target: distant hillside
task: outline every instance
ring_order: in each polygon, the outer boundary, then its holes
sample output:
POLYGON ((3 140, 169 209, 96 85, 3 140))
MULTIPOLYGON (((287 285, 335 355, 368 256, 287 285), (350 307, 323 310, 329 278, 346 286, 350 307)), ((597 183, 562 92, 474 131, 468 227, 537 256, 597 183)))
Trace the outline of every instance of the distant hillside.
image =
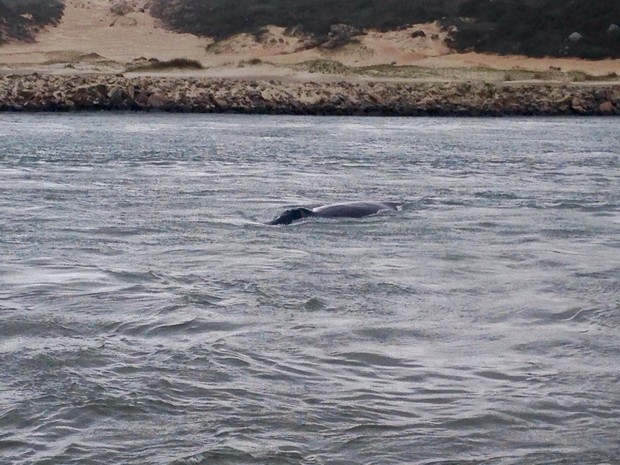
POLYGON ((283 27, 302 27, 304 32, 318 35, 327 34, 333 24, 344 23, 360 29, 373 28, 384 30, 394 29, 404 25, 429 21, 457 13, 459 5, 463 4, 464 0, 294 0, 153 0, 151 4, 151 13, 173 28, 198 34, 219 37, 225 37, 241 32, 253 32, 266 25, 272 24, 283 27))
MULTIPOLYGON (((221 39, 243 32, 260 35, 263 26, 274 25, 289 28, 291 33, 302 33, 314 38, 314 45, 326 44, 332 25, 345 24, 353 27, 337 29, 351 35, 355 30, 376 29, 384 31, 422 22, 438 21, 449 32, 447 43, 457 51, 473 51, 534 56, 565 56, 597 59, 609 57, 620 58, 620 0, 109 0, 111 11, 121 16, 146 6, 168 29, 221 39)), ((43 26, 57 24, 62 18, 65 0, 0 0, 0 43, 12 40, 33 41, 43 26)), ((336 44, 348 43, 345 39, 336 44)))
POLYGON ((479 51, 506 54, 522 54, 532 56, 571 56, 594 59, 609 57, 620 58, 620 0, 469 0, 460 6, 458 16, 464 18, 474 18, 473 22, 453 21, 459 31, 452 34, 453 46, 459 50, 472 49, 479 51), (568 36, 577 33, 571 41, 568 36))
POLYGON ((460 51, 471 50, 505 54, 522 54, 532 56, 570 56, 596 59, 607 57, 620 58, 620 32, 610 25, 620 24, 620 0, 357 0, 151 0, 151 14, 173 30, 221 38, 243 32, 256 33, 264 26, 269 24, 300 29, 319 38, 326 35, 333 24, 344 23, 360 29, 376 28, 382 30, 393 29, 410 24, 438 20, 451 30, 450 45, 460 51), (568 35, 578 32, 570 41, 568 35))
POLYGON ((64 9, 64 4, 63 0, 0 0, 0 44, 12 39, 16 40, 29 41, 33 40, 41 27, 50 24, 56 24, 61 19, 64 9))

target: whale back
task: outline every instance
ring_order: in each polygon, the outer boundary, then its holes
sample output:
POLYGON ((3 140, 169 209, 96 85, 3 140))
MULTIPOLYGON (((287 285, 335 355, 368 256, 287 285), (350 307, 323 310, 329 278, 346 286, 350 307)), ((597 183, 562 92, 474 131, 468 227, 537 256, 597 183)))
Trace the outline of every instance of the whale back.
POLYGON ((351 202, 347 202, 327 205, 314 208, 312 210, 302 207, 285 210, 281 215, 267 224, 274 225, 286 225, 303 218, 314 216, 324 218, 359 218, 377 213, 386 210, 397 210, 400 204, 395 202, 373 201, 355 201, 351 202))
POLYGON ((268 224, 272 225, 286 225, 290 224, 294 221, 307 217, 314 216, 313 211, 306 208, 301 207, 299 208, 289 209, 285 211, 278 217, 273 220, 268 224))
POLYGON ((399 204, 394 202, 362 201, 356 202, 348 202, 329 205, 318 207, 312 210, 315 216, 329 218, 342 217, 359 218, 373 214, 383 210, 397 210, 399 204))

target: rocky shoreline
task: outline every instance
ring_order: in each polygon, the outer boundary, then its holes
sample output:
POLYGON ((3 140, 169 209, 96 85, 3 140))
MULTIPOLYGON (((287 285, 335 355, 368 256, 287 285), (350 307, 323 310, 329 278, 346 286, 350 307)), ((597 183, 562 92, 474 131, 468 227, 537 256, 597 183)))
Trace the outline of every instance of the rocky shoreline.
POLYGON ((247 80, 109 75, 77 75, 73 76, 43 75, 35 73, 28 75, 0 75, 0 111, 55 112, 78 111, 152 111, 217 113, 328 115, 443 116, 503 116, 530 115, 543 116, 566 115, 620 115, 620 84, 598 85, 594 84, 506 83, 471 82, 414 82, 283 82, 271 80, 247 80))

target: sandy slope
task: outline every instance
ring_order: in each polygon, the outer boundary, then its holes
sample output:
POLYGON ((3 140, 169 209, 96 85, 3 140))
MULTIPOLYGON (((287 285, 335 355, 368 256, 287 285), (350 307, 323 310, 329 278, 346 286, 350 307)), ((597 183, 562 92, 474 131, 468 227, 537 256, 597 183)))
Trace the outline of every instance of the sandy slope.
POLYGON ((62 22, 59 26, 49 28, 38 36, 37 44, 15 43, 0 47, 0 61, 9 64, 39 64, 87 54, 96 53, 107 59, 123 63, 141 56, 155 56, 165 59, 186 55, 196 57, 204 55, 205 40, 189 34, 176 34, 157 27, 152 17, 146 13, 135 12, 122 17, 113 15, 110 10, 111 2, 104 0, 68 0, 62 22))
POLYGON ((574 59, 538 59, 515 56, 507 57, 473 53, 461 54, 452 53, 444 44, 445 33, 434 24, 415 25, 405 30, 382 33, 371 31, 359 38, 359 42, 334 51, 307 49, 303 39, 285 36, 282 28, 272 26, 258 41, 250 35, 243 34, 217 44, 206 38, 174 33, 159 27, 150 15, 140 10, 147 1, 136 0, 136 10, 124 16, 116 16, 109 10, 114 0, 67 0, 65 13, 60 26, 49 28, 40 34, 35 44, 13 43, 0 47, 0 70, 25 72, 34 70, 53 73, 98 72, 123 72, 127 64, 141 57, 163 60, 181 57, 199 60, 207 69, 199 71, 176 73, 224 77, 275 77, 295 79, 307 79, 303 71, 294 71, 289 65, 320 58, 335 60, 349 66, 365 66, 385 64, 414 65, 432 68, 462 68, 489 67, 503 70, 522 69, 545 71, 553 67, 560 68, 564 71, 576 70, 595 75, 603 75, 614 72, 620 75, 620 60, 589 61, 574 59), (426 37, 412 37, 412 31, 423 30, 426 37))

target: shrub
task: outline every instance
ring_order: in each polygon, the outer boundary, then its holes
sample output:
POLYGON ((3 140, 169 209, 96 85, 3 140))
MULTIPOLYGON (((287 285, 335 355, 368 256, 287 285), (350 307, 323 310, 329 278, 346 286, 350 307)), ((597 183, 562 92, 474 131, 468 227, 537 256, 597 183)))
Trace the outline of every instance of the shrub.
POLYGON ((124 16, 134 11, 135 6, 131 4, 126 0, 120 0, 111 6, 110 11, 114 14, 118 16, 124 16))
POLYGON ((165 61, 154 60, 154 61, 149 60, 149 63, 132 65, 128 68, 128 71, 157 71, 169 69, 204 69, 203 65, 199 62, 195 60, 184 58, 176 58, 171 60, 165 61))
POLYGON ((28 41, 32 41, 42 25, 58 24, 64 11, 64 2, 61 0, 0 0, 0 44, 5 40, 15 39, 28 41))
POLYGON ((567 1, 563 0, 351 0, 344 1, 328 0, 202 0, 151 0, 151 13, 173 29, 219 39, 243 32, 254 33, 270 23, 315 37, 315 46, 325 43, 331 27, 336 24, 343 24, 359 29, 396 29, 415 23, 438 20, 447 26, 458 24, 456 30, 451 33, 451 45, 461 51, 471 49, 479 51, 506 54, 518 53, 533 56, 575 56, 593 59, 607 57, 620 57, 620 34, 608 34, 609 23, 620 18, 620 0, 567 1), (567 44, 567 36, 577 30, 584 38, 576 44, 567 44), (469 21, 458 21, 467 17, 469 21))

